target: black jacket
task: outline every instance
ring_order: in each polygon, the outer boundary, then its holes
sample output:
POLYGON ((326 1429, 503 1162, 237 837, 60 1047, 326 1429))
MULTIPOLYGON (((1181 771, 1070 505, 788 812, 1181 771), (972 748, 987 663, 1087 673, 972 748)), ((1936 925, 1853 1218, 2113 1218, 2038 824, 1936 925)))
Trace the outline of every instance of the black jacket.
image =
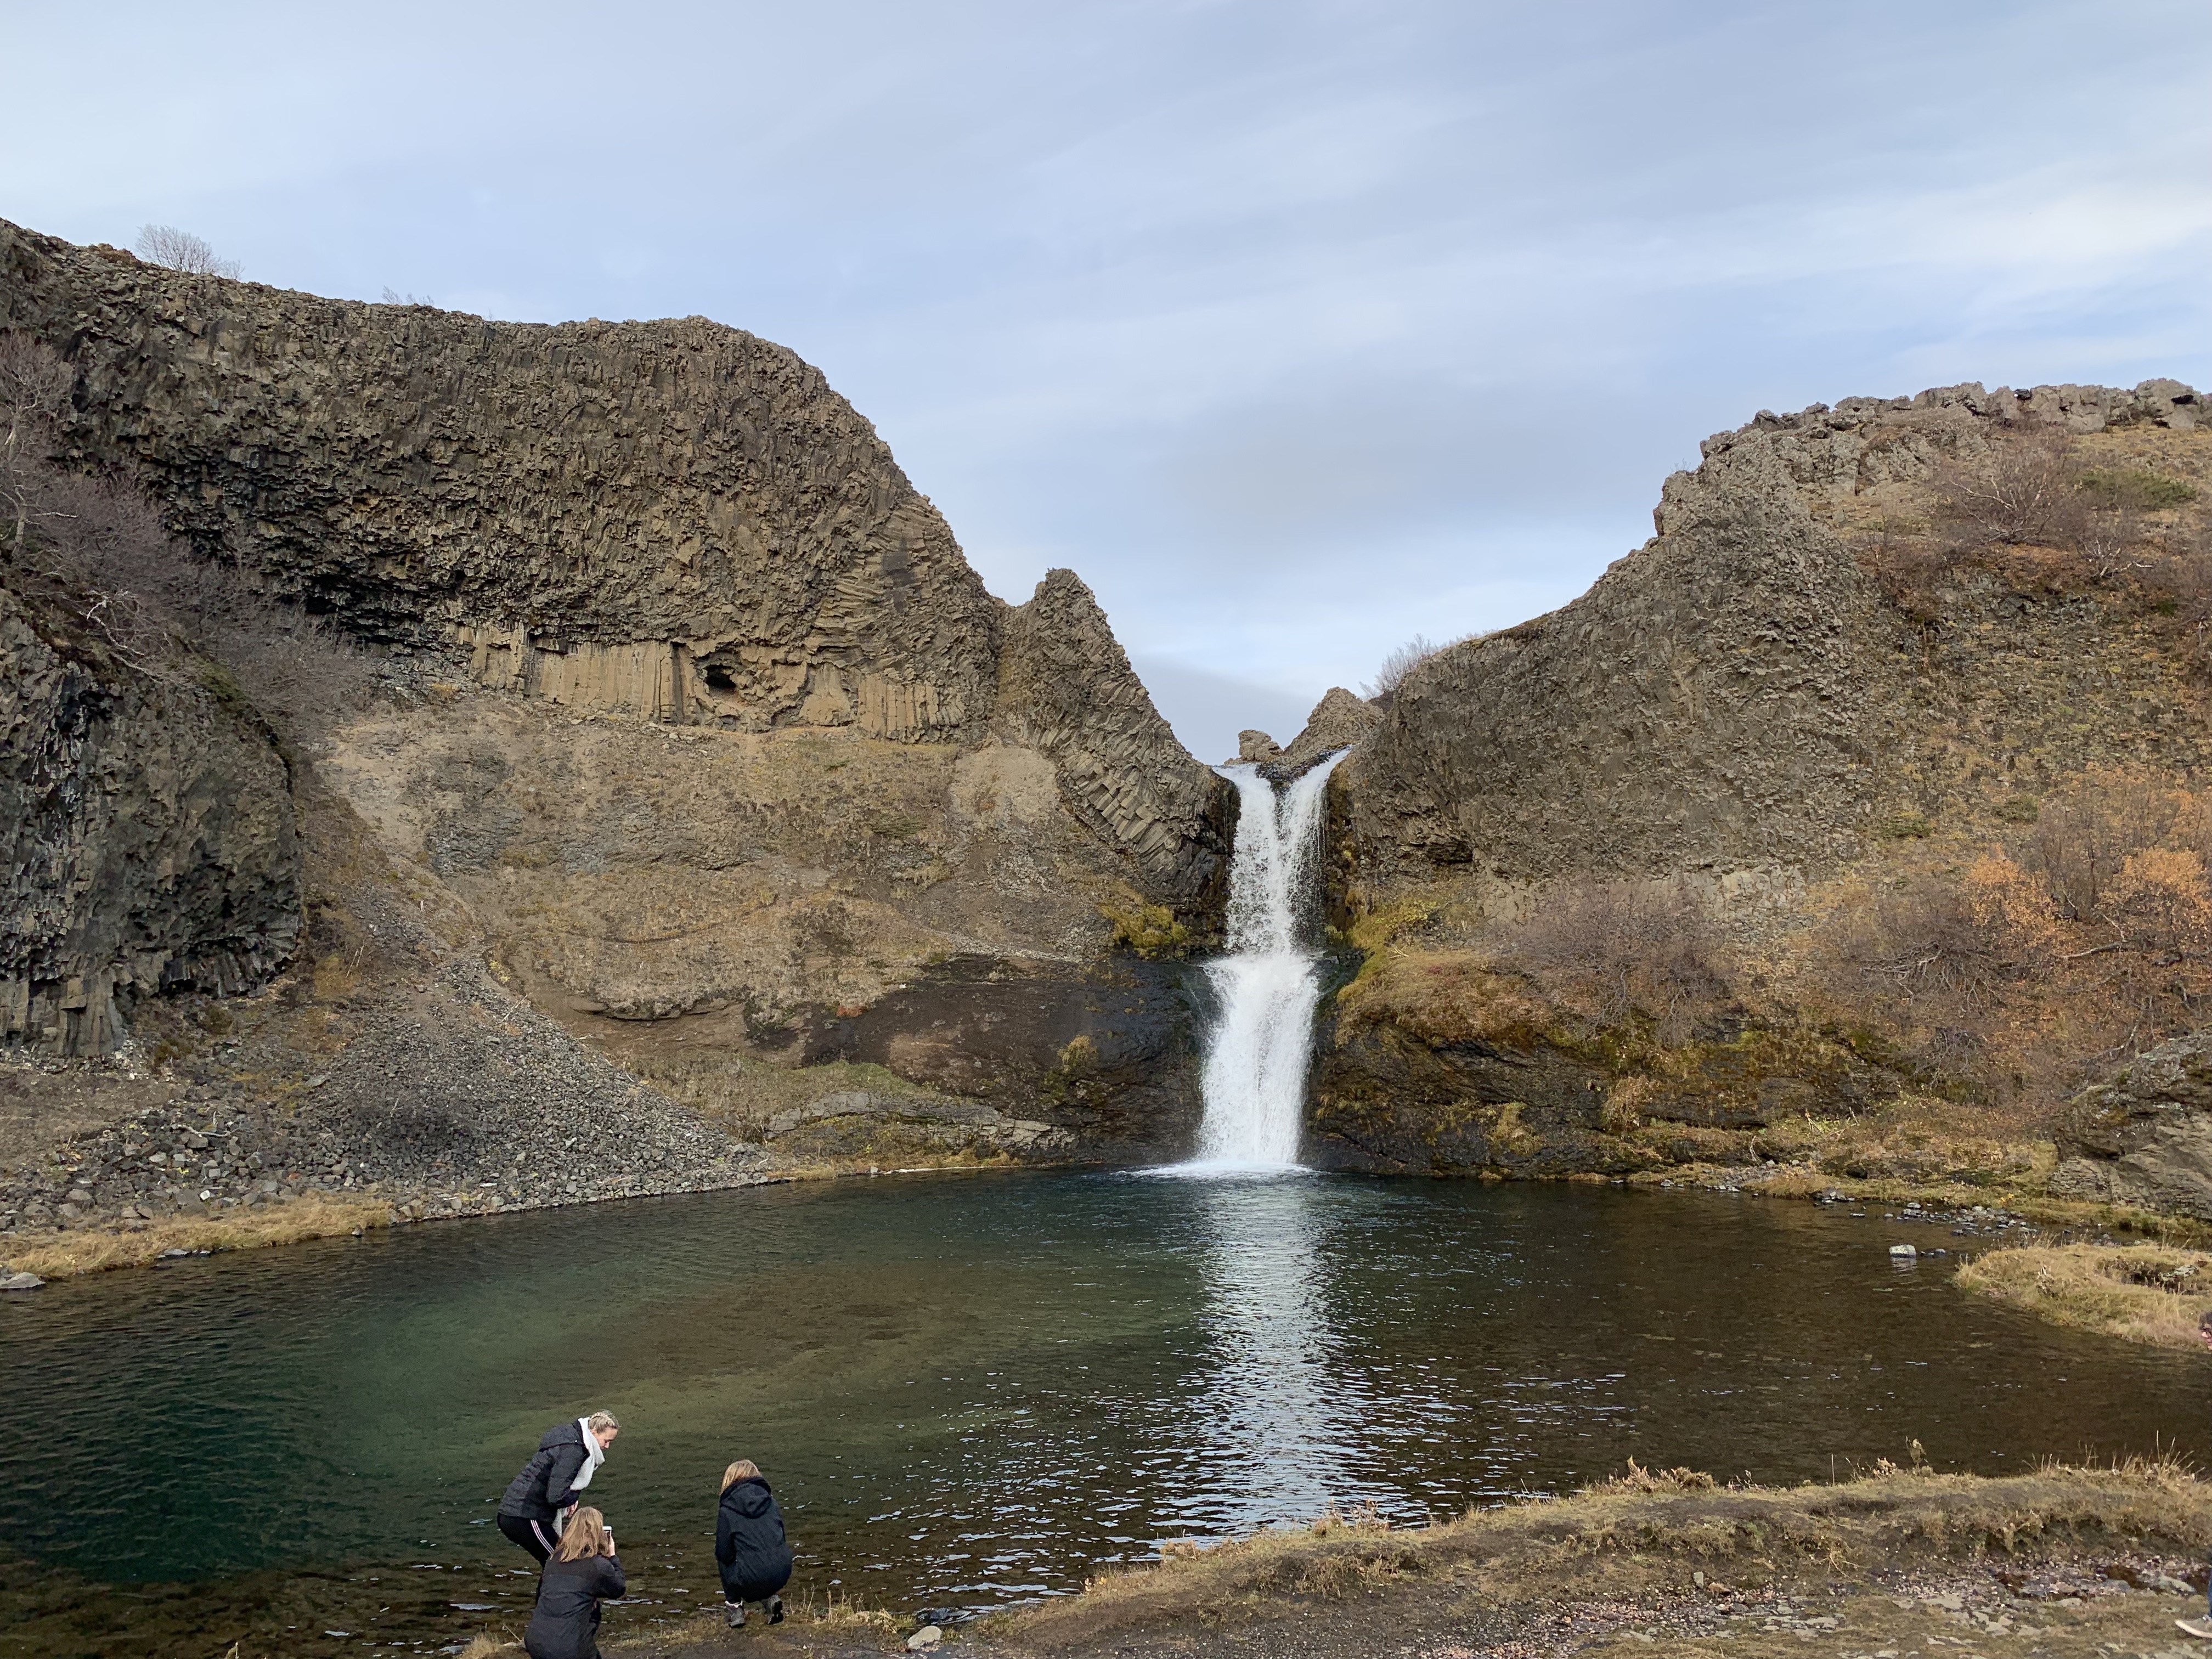
POLYGON ((627 1586, 618 1557, 588 1556, 569 1563, 550 1559, 544 1566, 533 1615, 524 1636, 524 1648, 532 1659, 597 1659, 596 1638, 601 1620, 600 1600, 621 1598, 627 1586))
POLYGON ((546 1431, 536 1452, 512 1482, 500 1503, 497 1514, 544 1522, 551 1522, 560 1510, 576 1501, 569 1485, 586 1461, 583 1427, 577 1419, 570 1419, 546 1431))
POLYGON ((762 1601, 781 1590, 791 1577, 793 1557, 786 1539, 781 1516, 766 1480, 756 1477, 736 1481, 721 1493, 716 1531, 715 1555, 726 1595, 730 1601, 762 1601))

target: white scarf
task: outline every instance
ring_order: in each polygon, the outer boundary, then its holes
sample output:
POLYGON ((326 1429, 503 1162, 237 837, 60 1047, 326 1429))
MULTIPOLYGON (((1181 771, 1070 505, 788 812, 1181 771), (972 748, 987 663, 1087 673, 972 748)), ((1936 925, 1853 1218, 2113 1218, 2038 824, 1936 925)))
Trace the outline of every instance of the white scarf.
POLYGON ((598 1467, 605 1461, 605 1451, 591 1431, 588 1418, 580 1418, 577 1421, 581 1434, 586 1459, 570 1483, 570 1492, 580 1492, 588 1486, 598 1467))

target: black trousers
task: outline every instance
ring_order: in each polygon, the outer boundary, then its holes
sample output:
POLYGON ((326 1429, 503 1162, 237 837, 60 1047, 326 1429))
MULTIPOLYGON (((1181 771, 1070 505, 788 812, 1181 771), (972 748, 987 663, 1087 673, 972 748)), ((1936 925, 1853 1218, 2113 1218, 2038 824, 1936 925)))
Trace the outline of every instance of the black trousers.
POLYGON ((542 1565, 557 1547, 558 1534, 554 1522, 535 1521, 526 1517, 501 1514, 496 1516, 496 1525, 501 1534, 527 1552, 542 1565))

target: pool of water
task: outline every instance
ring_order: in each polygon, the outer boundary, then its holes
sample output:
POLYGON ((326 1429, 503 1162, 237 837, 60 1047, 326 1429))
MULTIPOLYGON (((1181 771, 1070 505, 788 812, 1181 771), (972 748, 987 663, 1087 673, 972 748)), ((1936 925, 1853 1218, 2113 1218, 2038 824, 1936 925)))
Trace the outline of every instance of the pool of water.
POLYGON ((1561 1490, 1638 1461, 1772 1481, 1826 1476, 1922 1443, 1937 1466, 1996 1474, 2058 1455, 2201 1449, 2209 1427, 2197 1361, 2055 1331, 1955 1291, 1944 1258, 1893 1267, 1887 1244, 1960 1245, 1930 1227, 1725 1195, 1311 1176, 1217 1182, 1037 1174, 921 1177, 761 1189, 520 1215, 102 1276, 0 1302, 11 1396, 0 1474, 0 1655, 159 1652, 428 1650, 526 1612, 534 1577, 489 1522, 505 1483, 553 1421, 604 1407, 626 1426, 592 1492, 619 1534, 635 1597, 609 1619, 633 1625, 715 1599, 710 1541, 720 1469, 750 1455, 773 1481, 801 1557, 794 1589, 902 1609, 984 1607, 1076 1588, 1097 1564, 1145 1557, 1163 1537, 1225 1534, 1358 1505, 1411 1522, 1516 1492, 1561 1490))

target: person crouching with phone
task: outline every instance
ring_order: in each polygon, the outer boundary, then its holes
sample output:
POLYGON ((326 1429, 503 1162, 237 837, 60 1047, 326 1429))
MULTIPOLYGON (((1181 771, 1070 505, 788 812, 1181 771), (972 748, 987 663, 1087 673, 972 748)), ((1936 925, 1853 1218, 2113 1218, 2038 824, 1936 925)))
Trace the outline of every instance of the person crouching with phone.
POLYGON ((561 1535, 558 1546, 543 1567, 534 1612, 523 1641, 529 1659, 599 1659, 597 1639, 603 1601, 621 1598, 626 1589, 625 1577, 616 1551, 614 1536, 598 1508, 577 1507, 561 1535))

